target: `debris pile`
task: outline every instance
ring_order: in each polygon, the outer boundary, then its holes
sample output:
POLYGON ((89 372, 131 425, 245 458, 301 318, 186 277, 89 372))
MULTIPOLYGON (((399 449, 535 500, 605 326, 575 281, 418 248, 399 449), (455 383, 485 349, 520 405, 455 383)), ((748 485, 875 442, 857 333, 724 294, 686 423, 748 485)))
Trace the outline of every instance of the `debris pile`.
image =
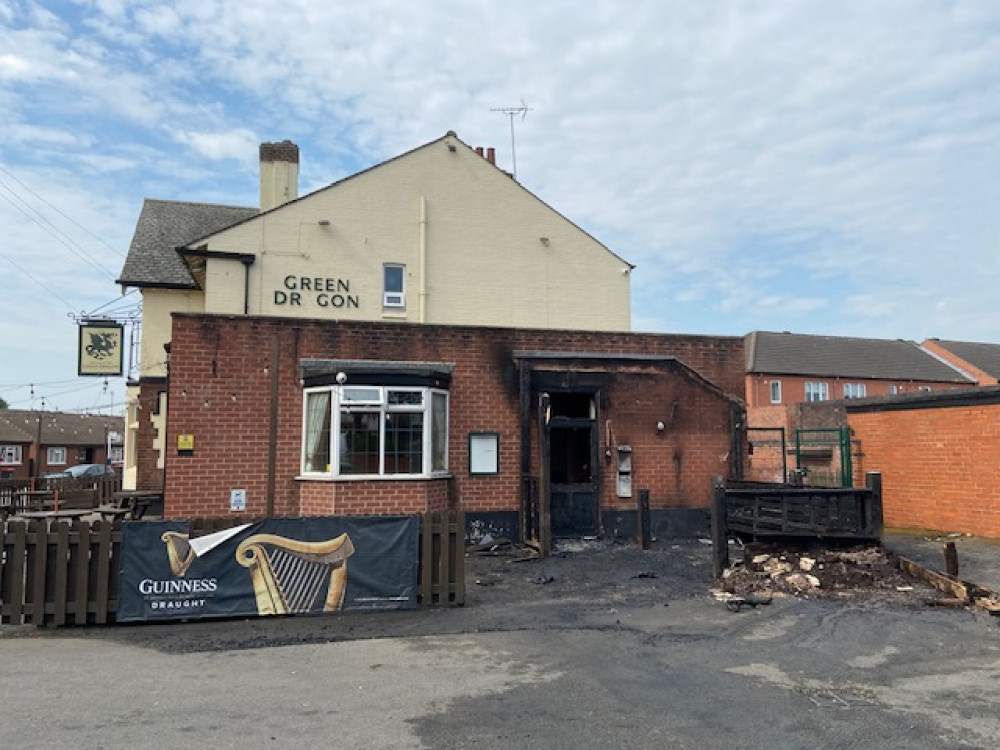
POLYGON ((817 547, 798 548, 787 546, 769 546, 757 544, 745 548, 743 559, 724 571, 720 593, 723 598, 735 596, 782 596, 849 597, 860 593, 883 592, 908 592, 914 589, 914 579, 899 570, 893 557, 878 546, 839 548, 817 547))

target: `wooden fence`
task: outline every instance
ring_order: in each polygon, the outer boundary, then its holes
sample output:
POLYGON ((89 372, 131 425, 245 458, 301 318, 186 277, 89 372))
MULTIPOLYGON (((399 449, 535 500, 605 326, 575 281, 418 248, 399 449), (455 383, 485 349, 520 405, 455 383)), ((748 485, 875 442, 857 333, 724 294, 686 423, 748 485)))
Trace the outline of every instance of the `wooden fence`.
MULTIPOLYGON (((0 624, 65 625, 105 624, 114 622, 118 604, 118 563, 120 555, 122 521, 10 521, 4 524, 0 549, 0 624)), ((452 511, 429 512, 422 515, 419 541, 418 602, 424 605, 463 605, 465 600, 464 514, 452 511)), ((193 520, 189 523, 192 534, 198 536, 257 519, 235 518, 193 520)))
POLYGON ((72 478, 66 477, 43 479, 0 479, 0 518, 26 510, 41 510, 41 507, 31 507, 23 501, 21 493, 26 490, 45 491, 51 494, 54 500, 58 493, 60 507, 93 508, 112 502, 114 494, 122 489, 122 478, 119 474, 109 476, 72 478))
POLYGON ((755 539, 799 539, 818 538, 865 541, 878 541, 882 532, 881 476, 875 472, 866 475, 866 486, 830 489, 779 484, 749 483, 728 484, 717 478, 713 480, 712 493, 713 500, 712 523, 715 575, 719 576, 728 565, 728 537, 741 536, 755 539))

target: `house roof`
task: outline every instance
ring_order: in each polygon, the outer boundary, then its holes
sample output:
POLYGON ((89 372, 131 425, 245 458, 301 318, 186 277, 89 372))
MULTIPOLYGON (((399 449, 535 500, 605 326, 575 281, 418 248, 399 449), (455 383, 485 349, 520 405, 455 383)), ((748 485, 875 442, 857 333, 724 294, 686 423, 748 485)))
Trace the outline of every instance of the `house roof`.
POLYGON ((236 224, 259 213, 258 208, 213 204, 146 199, 140 214, 130 248, 117 283, 125 286, 183 288, 197 288, 196 284, 183 259, 177 252, 177 248, 236 224))
POLYGON ((905 340, 872 339, 755 331, 746 336, 746 372, 751 373, 762 373, 874 379, 966 383, 974 383, 955 369, 921 349, 916 342, 905 340))
POLYGON ((105 415, 86 415, 55 412, 5 409, 0 411, 0 443, 13 444, 29 444, 34 443, 39 433, 39 421, 41 417, 41 445, 46 446, 88 446, 105 445, 108 431, 120 432, 124 431, 124 418, 105 415))
MULTIPOLYGON (((186 202, 146 199, 139 217, 132 243, 120 276, 116 283, 126 286, 193 289, 198 287, 178 249, 199 243, 224 230, 262 215, 257 208, 186 202)), ((411 154, 450 139, 472 151, 452 130, 441 137, 329 184, 294 200, 271 209, 267 213, 280 211, 287 206, 306 200, 317 194, 337 187, 383 166, 403 159, 411 154)), ((634 269, 634 265, 623 259, 580 227, 512 179, 510 184, 526 192, 558 216, 580 230, 610 254, 634 269)), ((491 163, 483 159, 484 164, 491 163)))
POLYGON ((1000 344, 954 341, 935 339, 930 339, 937 345, 965 362, 995 378, 1000 378, 1000 344))

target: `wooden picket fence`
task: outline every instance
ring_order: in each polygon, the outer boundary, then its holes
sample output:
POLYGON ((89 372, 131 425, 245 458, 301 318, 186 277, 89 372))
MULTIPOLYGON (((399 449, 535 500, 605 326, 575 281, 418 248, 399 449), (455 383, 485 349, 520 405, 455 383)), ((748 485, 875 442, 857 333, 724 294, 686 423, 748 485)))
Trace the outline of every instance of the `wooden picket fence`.
MULTIPOLYGON (((0 549, 0 624, 73 625, 114 623, 118 604, 118 562, 120 557, 122 521, 9 521, 3 525, 0 549)), ((422 514, 419 541, 418 602, 423 605, 463 605, 465 600, 464 513, 452 511, 439 511, 422 514)), ((257 519, 224 519, 195 519, 189 523, 192 534, 198 536, 257 519)))

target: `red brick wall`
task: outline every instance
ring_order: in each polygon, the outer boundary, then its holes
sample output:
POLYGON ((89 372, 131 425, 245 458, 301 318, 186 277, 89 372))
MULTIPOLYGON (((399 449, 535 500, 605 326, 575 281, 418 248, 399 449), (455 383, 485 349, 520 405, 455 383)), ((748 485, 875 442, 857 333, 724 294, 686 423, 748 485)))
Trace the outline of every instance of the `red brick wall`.
POLYGON ((311 481, 300 483, 301 515, 387 515, 414 514, 450 508, 448 481, 445 477, 430 480, 336 481, 311 481))
POLYGON ((729 403, 710 390, 682 377, 666 377, 648 372, 626 373, 616 376, 602 399, 600 456, 611 447, 613 457, 603 465, 601 475, 602 509, 635 509, 638 489, 649 489, 651 509, 710 506, 710 478, 716 475, 729 476, 731 437, 729 403), (617 498, 617 470, 614 444, 631 446, 632 450, 632 498, 617 498), (605 419, 611 420, 612 445, 606 445, 605 419), (663 422, 664 430, 658 430, 657 422, 663 422))
POLYGON ((1000 464, 996 461, 1000 451, 1000 404, 974 406, 849 413, 849 422, 865 456, 865 470, 882 473, 884 518, 886 526, 1000 537, 1000 464))
MULTIPOLYGON (((247 515, 266 513, 271 391, 272 346, 278 345, 278 423, 275 447, 275 514, 346 512, 412 512, 460 502, 465 510, 516 510, 519 506, 521 468, 518 376, 513 357, 514 350, 674 356, 730 393, 740 394, 743 386, 743 338, 428 326, 214 316, 176 315, 173 326, 165 510, 167 517, 214 516, 228 512, 230 489, 247 489, 247 515), (317 482, 298 480, 302 415, 299 361, 310 358, 357 359, 454 363, 450 405, 449 451, 452 482, 368 481, 317 482), (481 430, 500 432, 500 474, 492 476, 468 476, 468 432, 481 430), (196 444, 192 455, 177 455, 177 435, 192 434, 196 444)), ((635 488, 650 486, 654 504, 706 506, 709 475, 727 473, 729 402, 713 389, 675 367, 676 373, 640 383, 621 376, 621 389, 609 390, 618 444, 630 440, 644 451, 636 456, 635 488), (654 423, 671 415, 657 416, 651 405, 655 399, 668 404, 679 398, 682 405, 665 433, 657 436, 654 423)))

